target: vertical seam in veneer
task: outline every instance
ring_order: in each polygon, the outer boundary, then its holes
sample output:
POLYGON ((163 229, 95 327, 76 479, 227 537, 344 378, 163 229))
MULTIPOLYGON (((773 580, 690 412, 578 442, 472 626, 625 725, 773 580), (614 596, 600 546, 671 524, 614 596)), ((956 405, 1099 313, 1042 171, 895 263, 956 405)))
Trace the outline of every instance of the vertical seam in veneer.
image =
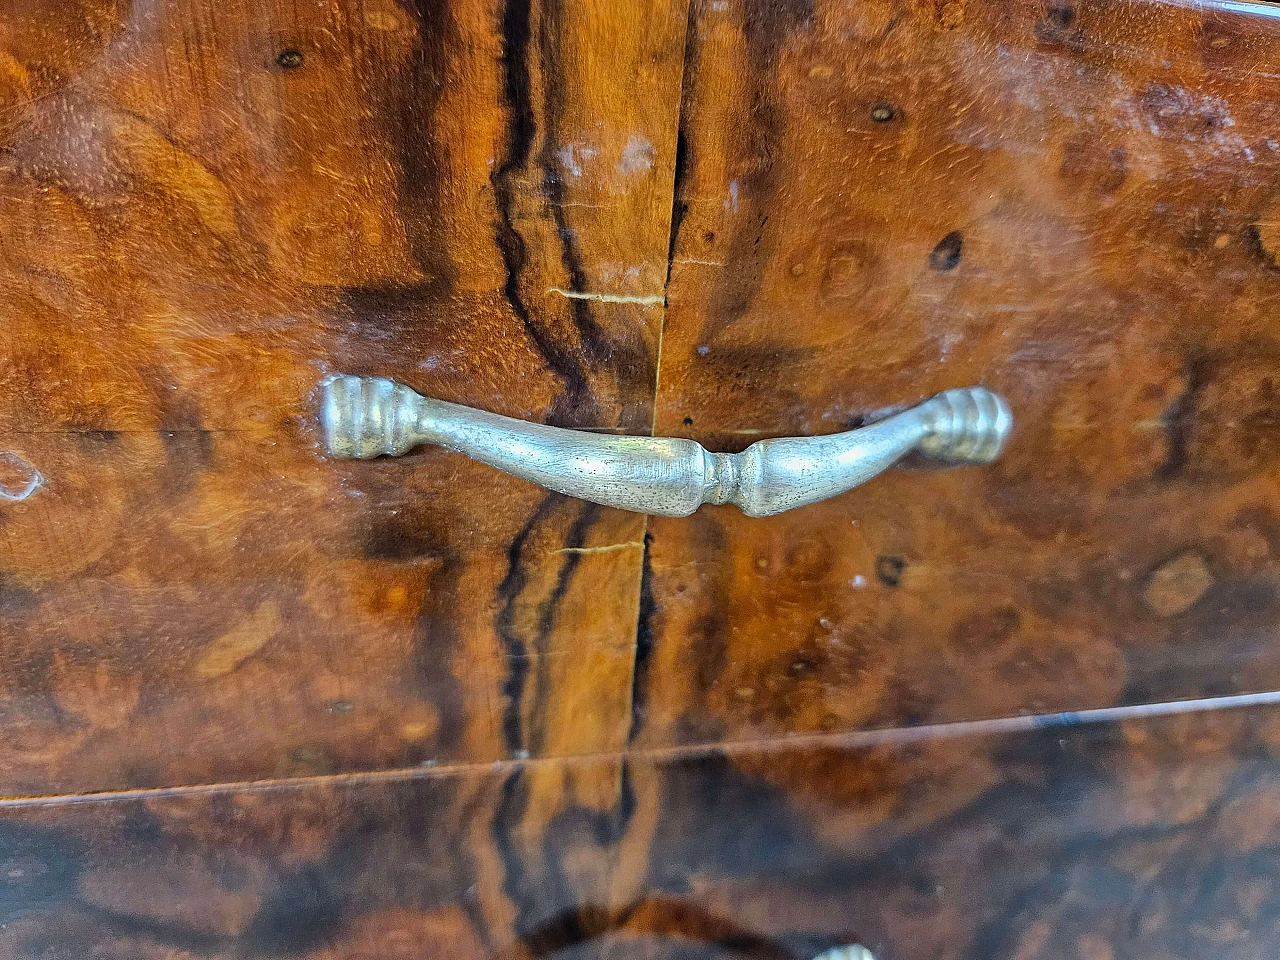
MULTIPOLYGON (((685 0, 685 34, 680 65, 679 94, 675 119, 676 135, 676 151, 673 159, 670 186, 671 199, 669 207, 667 257, 655 350, 653 386, 650 416, 650 436, 656 436, 657 431, 666 321, 670 304, 669 293, 676 244, 683 216, 681 208, 687 151, 685 132, 690 56, 695 35, 694 20, 698 0, 685 0)), ((640 641, 642 628, 651 639, 650 621, 653 615, 653 603, 646 603, 646 590, 651 588, 650 543, 650 516, 645 514, 642 521, 641 541, 643 545, 637 578, 635 615, 633 621, 630 685, 627 708, 628 718, 624 750, 617 769, 619 790, 631 790, 627 753, 643 721, 637 709, 640 684, 648 672, 647 665, 653 654, 652 640, 645 646, 645 664, 641 663, 640 641)), ((615 847, 608 870, 609 907, 616 908, 615 893, 624 843, 620 842, 615 847)), ((631 814, 627 814, 624 833, 630 833, 631 814)))
MULTIPOLYGON (((685 10, 685 34, 681 64, 680 89, 676 118, 677 144, 672 170, 668 249, 654 365, 654 386, 651 407, 650 436, 656 436, 666 320, 669 307, 669 292, 675 249, 683 216, 680 211, 683 190, 684 168, 687 158, 684 135, 688 92, 686 85, 689 79, 689 63, 695 36, 694 23, 697 0, 688 0, 685 10)), ((641 541, 644 545, 638 576, 635 628, 633 632, 631 690, 629 707, 631 716, 626 739, 627 745, 631 743, 638 729, 635 709, 639 662, 639 646, 642 618, 646 616, 644 597, 646 575, 649 570, 649 535, 650 517, 646 514, 643 521, 641 541)))

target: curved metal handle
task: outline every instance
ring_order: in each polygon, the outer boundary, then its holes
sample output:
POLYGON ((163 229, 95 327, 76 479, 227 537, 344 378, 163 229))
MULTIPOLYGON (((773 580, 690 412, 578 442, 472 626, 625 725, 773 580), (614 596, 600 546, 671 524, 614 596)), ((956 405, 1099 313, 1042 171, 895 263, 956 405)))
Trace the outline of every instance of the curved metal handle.
POLYGON ((912 451, 949 464, 987 464, 998 456, 1012 428, 1012 414, 1005 400, 980 386, 946 391, 915 407, 868 426, 829 436, 761 440, 739 454, 713 453, 689 439, 603 435, 531 423, 425 397, 392 379, 338 375, 323 383, 321 419, 327 452, 336 457, 368 459, 381 455, 397 456, 422 443, 438 444, 558 492, 613 507, 664 516, 688 516, 704 503, 734 503, 750 516, 767 516, 825 499, 864 483, 912 451))

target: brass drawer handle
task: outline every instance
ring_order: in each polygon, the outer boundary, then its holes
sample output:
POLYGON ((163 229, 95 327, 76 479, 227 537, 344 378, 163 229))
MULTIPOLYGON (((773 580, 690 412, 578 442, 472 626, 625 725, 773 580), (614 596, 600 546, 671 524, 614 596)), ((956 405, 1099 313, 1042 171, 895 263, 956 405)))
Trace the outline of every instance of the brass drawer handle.
POLYGON ((734 503, 750 516, 768 516, 835 496, 863 483, 913 451, 948 464, 988 464, 998 456, 1013 426, 1008 402, 981 386, 948 390, 915 407, 867 426, 834 435, 761 440, 739 454, 713 453, 690 439, 602 435, 526 422, 422 396, 397 381, 376 377, 336 376, 323 383, 321 419, 325 445, 332 457, 368 459, 381 455, 397 456, 422 443, 437 444, 558 492, 613 507, 662 516, 687 516, 704 503, 734 503))

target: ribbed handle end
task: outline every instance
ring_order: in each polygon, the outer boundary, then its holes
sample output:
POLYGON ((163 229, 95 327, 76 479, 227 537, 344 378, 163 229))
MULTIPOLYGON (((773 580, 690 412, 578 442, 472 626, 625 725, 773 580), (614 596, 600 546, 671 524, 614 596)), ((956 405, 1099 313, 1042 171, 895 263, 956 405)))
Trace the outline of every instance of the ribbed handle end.
POLYGON ((342 375, 331 378, 322 385, 322 409, 321 422, 325 446, 330 455, 339 458, 368 459, 382 455, 399 456, 420 442, 417 422, 422 398, 409 388, 386 378, 342 375))
POLYGON ((944 391, 927 402, 921 412, 926 417, 928 431, 919 448, 928 457, 948 463, 982 465, 991 463, 999 456, 1013 429, 1013 416, 1009 404, 999 395, 981 386, 944 391))

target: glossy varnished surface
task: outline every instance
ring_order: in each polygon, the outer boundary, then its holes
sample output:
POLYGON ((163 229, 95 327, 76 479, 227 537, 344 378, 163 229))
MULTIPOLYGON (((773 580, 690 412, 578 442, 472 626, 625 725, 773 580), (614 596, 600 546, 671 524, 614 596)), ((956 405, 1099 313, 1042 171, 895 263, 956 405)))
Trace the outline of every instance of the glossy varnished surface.
POLYGON ((920 741, 859 748, 835 739, 760 752, 517 764, 504 769, 325 782, 99 802, 8 807, 0 812, 0 950, 6 957, 191 958, 411 958, 423 957, 807 958, 834 944, 861 941, 884 960, 1218 957, 1239 960, 1274 956, 1279 722, 1273 707, 999 734, 935 735, 920 741), (623 802, 603 810, 577 797, 545 831, 533 837, 523 828, 534 796, 549 783, 604 779, 617 777, 623 802))
POLYGON ((858 940, 886 959, 1273 957, 1275 949, 1277 707, 1090 723, 929 724, 1278 688, 1275 340, 1280 21, 1247 4, 702 0, 681 2, 153 3, 0 2, 0 692, 0 795, 46 797, 0 801, 0 957, 114 960, 454 957, 804 957, 858 940), (393 376, 430 395, 502 414, 584 429, 689 436, 723 450, 767 436, 830 433, 952 386, 981 382, 1010 398, 1020 427, 1000 464, 955 474, 905 469, 839 499, 766 522, 715 509, 685 520, 647 521, 551 495, 440 450, 394 462, 336 463, 317 449, 314 386, 332 372, 393 376), (797 732, 891 730, 794 739, 797 732))
POLYGON ((6 2, 0 14, 0 483, 20 493, 37 470, 43 480, 25 500, 0 504, 0 792, 10 794, 164 785, 618 747, 628 730, 643 521, 550 496, 441 451, 393 465, 326 462, 316 446, 313 389, 332 370, 392 374, 437 396, 516 416, 608 431, 650 429, 686 15, 683 4, 394 3, 6 2))
POLYGON ((1280 174, 1280 90, 1271 65, 1280 57, 1280 22, 1267 5, 1128 2, 727 2, 695 4, 686 66, 672 266, 655 429, 735 450, 762 436, 828 432, 854 425, 886 404, 910 404, 945 387, 981 382, 1009 398, 1019 424, 1001 462, 982 470, 896 472, 841 498, 762 524, 712 510, 685 521, 653 521, 641 632, 639 743, 668 743, 979 718, 1280 687, 1277 434, 1275 185, 1280 174))
POLYGON ((1280 26, 1239 6, 1211 10, 1159 4, 719 4, 669 6, 236 7, 173 3, 146 9, 15 4, 4 22, 8 108, 2 186, 6 323, 0 333, 0 481, 28 498, 0 504, 4 793, 120 788, 615 749, 628 741, 658 744, 970 718, 1276 687, 1272 355, 1269 177, 1277 165, 1268 61, 1280 26), (647 433, 656 378, 656 430, 734 450, 764 435, 827 433, 960 382, 985 382, 1011 398, 1021 427, 1001 464, 956 475, 902 470, 844 498, 761 524, 723 511, 649 525, 648 576, 640 578, 645 521, 546 495, 440 450, 371 465, 325 462, 316 449, 313 387, 330 371, 388 373, 434 395, 530 420, 647 433))

